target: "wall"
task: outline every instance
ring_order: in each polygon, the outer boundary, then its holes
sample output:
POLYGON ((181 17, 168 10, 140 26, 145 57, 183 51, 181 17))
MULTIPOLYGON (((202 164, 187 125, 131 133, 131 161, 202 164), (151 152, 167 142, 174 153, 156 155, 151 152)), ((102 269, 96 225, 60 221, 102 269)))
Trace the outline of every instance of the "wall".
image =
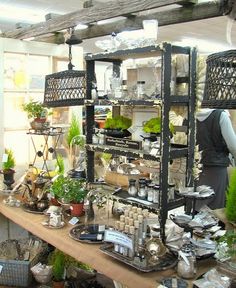
MULTIPOLYGON (((50 44, 38 42, 31 42, 19 40, 11 39, 0 38, 0 79, 2 79, 0 82, 0 161, 1 161, 4 148, 4 127, 7 125, 4 122, 4 70, 4 52, 31 54, 47 56, 50 56, 50 67, 48 67, 48 74, 52 73, 52 56, 64 58, 68 56, 68 45, 62 45, 50 44)), ((9 238, 23 238, 27 236, 28 232, 19 227, 15 224, 4 217, 5 216, 0 215, 0 242, 9 238)), ((83 51, 82 47, 72 47, 72 55, 73 57, 72 62, 75 66, 74 70, 81 70, 83 67, 83 51)), ((17 172, 20 178, 22 172, 24 171, 25 167, 16 167, 17 172)), ((77 111, 77 115, 82 115, 82 107, 72 107, 77 111)), ((29 139, 29 143, 26 147, 27 150, 31 144, 29 139)), ((2 178, 0 175, 0 180, 2 183, 2 178)), ((21 133, 25 134, 25 130, 21 133)), ((12 208, 15 209, 22 209, 20 208, 12 208)), ((16 139, 17 144, 17 136, 16 139)))

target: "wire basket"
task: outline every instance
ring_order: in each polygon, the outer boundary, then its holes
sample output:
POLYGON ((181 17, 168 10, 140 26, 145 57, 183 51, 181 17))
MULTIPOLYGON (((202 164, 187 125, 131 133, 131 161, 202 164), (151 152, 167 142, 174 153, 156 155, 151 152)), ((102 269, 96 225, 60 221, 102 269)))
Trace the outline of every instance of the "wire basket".
POLYGON ((85 71, 81 71, 69 69, 64 71, 47 75, 46 74, 45 81, 44 104, 47 106, 51 107, 68 106, 79 105, 81 99, 85 99, 86 91, 86 82, 85 71))
POLYGON ((205 85, 204 98, 202 103, 202 107, 219 108, 233 109, 236 108, 236 50, 229 50, 209 55, 206 61, 207 62, 206 81, 205 85))

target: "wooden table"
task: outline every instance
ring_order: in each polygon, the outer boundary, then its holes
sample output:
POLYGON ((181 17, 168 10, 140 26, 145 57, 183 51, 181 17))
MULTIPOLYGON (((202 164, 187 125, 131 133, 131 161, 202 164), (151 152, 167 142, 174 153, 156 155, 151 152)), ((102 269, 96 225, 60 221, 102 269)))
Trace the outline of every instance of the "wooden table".
MULTIPOLYGON (((157 287, 157 285, 163 278, 173 276, 175 273, 174 269, 158 272, 142 273, 129 266, 119 262, 112 258, 102 253, 99 249, 99 244, 89 244, 78 242, 69 237, 69 231, 72 227, 72 225, 68 224, 64 227, 60 229, 49 229, 43 226, 41 222, 46 220, 46 216, 39 214, 26 213, 22 208, 10 207, 2 203, 4 196, 0 195, 0 211, 3 215, 28 231, 61 250, 62 251, 78 260, 88 264, 101 273, 114 280, 121 283, 125 286, 139 288, 152 288, 157 287)), ((202 261, 199 269, 198 270, 199 274, 200 274, 214 266, 215 264, 213 260, 209 260, 207 261, 202 261)), ((189 287, 193 287, 190 280, 189 287)))

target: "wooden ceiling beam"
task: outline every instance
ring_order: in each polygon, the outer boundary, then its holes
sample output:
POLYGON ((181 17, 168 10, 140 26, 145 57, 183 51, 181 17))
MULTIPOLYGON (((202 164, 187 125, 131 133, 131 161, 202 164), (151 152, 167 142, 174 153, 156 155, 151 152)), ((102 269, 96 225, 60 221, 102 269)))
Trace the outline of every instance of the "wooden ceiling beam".
MULTIPOLYGON (((82 30, 76 30, 75 35, 81 39, 86 39, 108 35, 114 32, 118 33, 127 30, 133 30, 142 28, 142 21, 145 19, 158 19, 158 23, 160 27, 163 26, 199 20, 221 16, 223 15, 223 9, 222 2, 223 1, 219 0, 214 2, 208 2, 197 4, 193 6, 186 6, 179 8, 172 9, 164 12, 159 12, 153 13, 143 16, 138 16, 129 18, 112 23, 101 25, 91 25, 88 29, 82 30)), ((64 43, 63 33, 56 33, 55 35, 47 37, 45 36, 35 39, 39 41, 61 44, 64 43)))
POLYGON ((20 39, 24 39, 28 38, 35 37, 46 34, 61 31, 73 27, 80 23, 85 24, 93 23, 98 21, 116 17, 133 13, 161 7, 166 6, 173 4, 178 4, 181 0, 142 0, 144 1, 136 0, 121 0, 117 1, 110 1, 105 3, 97 4, 91 7, 82 9, 75 12, 69 13, 65 15, 62 15, 48 21, 39 23, 32 25, 28 28, 17 29, 17 30, 6 32, 0 36, 11 38, 20 39))

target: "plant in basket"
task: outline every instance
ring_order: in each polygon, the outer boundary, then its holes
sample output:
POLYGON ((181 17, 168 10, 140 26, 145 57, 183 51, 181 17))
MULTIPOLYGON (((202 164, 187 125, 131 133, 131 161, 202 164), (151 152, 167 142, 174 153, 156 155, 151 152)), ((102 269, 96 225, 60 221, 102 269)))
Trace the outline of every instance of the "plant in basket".
POLYGON ((4 152, 3 160, 6 160, 4 161, 3 161, 1 173, 2 173, 4 178, 3 182, 7 187, 7 189, 11 190, 11 186, 14 182, 14 176, 15 170, 13 169, 15 166, 15 158, 12 150, 10 149, 5 149, 5 154, 4 152))
POLYGON ((32 128, 33 129, 37 130, 41 130, 47 128, 48 124, 48 122, 46 122, 47 118, 47 116, 51 114, 51 112, 49 112, 48 108, 43 105, 43 103, 37 101, 33 101, 32 98, 28 103, 24 103, 22 106, 23 112, 24 110, 27 114, 28 119, 32 119, 32 121, 30 124, 32 128))
POLYGON ((129 118, 120 115, 112 118, 107 118, 104 125, 105 130, 105 134, 108 136, 120 138, 127 137, 131 135, 131 134, 127 129, 131 127, 132 123, 132 120, 129 118))

